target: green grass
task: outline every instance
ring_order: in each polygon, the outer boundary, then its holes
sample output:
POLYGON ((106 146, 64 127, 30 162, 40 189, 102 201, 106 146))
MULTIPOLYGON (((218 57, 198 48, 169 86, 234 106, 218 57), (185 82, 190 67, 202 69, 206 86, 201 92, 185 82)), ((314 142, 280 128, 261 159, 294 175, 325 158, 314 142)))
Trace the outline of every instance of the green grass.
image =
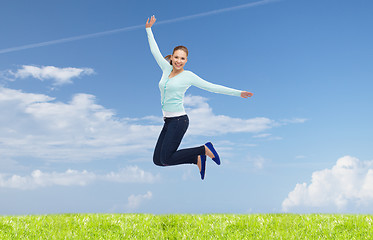
POLYGON ((373 215, 339 215, 317 214, 302 215, 294 214, 258 214, 238 215, 228 214, 184 215, 116 214, 64 214, 60 215, 0 216, 0 239, 373 239, 373 232, 372 227, 373 215))

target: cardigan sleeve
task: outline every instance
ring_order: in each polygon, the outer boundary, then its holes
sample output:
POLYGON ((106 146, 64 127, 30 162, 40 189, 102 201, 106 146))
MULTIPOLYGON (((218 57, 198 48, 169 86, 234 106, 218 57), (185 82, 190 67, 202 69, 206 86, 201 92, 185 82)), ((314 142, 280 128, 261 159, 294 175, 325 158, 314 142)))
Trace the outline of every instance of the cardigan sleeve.
POLYGON ((217 93, 228 95, 236 96, 240 97, 242 91, 231 88, 226 87, 221 85, 211 83, 205 80, 204 80, 195 74, 191 72, 190 71, 191 77, 190 76, 191 81, 191 85, 195 86, 202 89, 212 92, 217 93))
POLYGON ((146 28, 147 35, 150 48, 151 52, 159 66, 163 71, 171 67, 171 66, 167 60, 163 57, 160 51, 156 42, 153 34, 151 28, 146 28))

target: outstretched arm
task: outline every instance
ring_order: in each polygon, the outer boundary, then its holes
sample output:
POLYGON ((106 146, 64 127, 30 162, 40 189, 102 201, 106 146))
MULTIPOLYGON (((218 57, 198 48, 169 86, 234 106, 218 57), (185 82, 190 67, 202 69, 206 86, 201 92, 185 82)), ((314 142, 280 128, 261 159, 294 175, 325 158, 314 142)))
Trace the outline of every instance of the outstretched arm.
POLYGON ((200 77, 193 73, 191 73, 191 84, 197 87, 211 92, 229 95, 235 96, 239 96, 243 98, 247 98, 253 96, 253 93, 245 91, 238 90, 219 85, 208 82, 200 78, 200 77))
POLYGON ((146 30, 148 38, 149 45, 152 53, 159 66, 163 71, 171 66, 167 60, 163 58, 163 57, 160 51, 156 42, 153 34, 151 28, 155 22, 156 20, 156 19, 153 15, 150 19, 150 23, 148 17, 146 24, 146 30))

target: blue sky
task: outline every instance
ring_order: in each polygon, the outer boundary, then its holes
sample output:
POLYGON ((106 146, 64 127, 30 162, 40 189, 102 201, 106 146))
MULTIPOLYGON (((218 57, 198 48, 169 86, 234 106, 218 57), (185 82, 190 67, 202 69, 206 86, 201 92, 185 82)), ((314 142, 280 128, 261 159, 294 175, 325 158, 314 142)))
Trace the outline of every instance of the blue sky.
POLYGON ((201 213, 339 212, 373 213, 373 185, 372 124, 373 34, 371 30, 373 3, 369 1, 330 0, 224 1, 78 1, 49 2, 37 1, 8 1, 0 4, 1 37, 0 48, 0 214, 29 214, 91 212, 201 213), (192 87, 188 90, 185 104, 190 120, 190 126, 181 147, 198 146, 210 140, 214 143, 222 159, 221 167, 208 162, 205 181, 201 181, 197 167, 190 165, 162 168, 152 164, 152 152, 162 125, 162 117, 158 84, 162 73, 150 53, 145 30, 146 19, 154 14, 157 19, 153 32, 162 54, 167 56, 177 44, 189 47, 189 55, 186 67, 207 81, 255 93, 253 98, 246 99, 211 93, 192 87))

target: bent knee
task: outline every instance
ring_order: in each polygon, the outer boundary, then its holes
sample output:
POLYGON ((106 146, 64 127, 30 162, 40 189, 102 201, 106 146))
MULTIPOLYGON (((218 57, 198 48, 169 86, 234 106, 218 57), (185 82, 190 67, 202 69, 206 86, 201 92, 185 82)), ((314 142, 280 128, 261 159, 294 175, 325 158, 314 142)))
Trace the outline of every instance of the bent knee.
POLYGON ((158 166, 165 166, 160 160, 159 158, 153 158, 153 163, 158 166))
POLYGON ((161 162, 162 166, 165 166, 172 165, 169 160, 169 158, 165 158, 161 157, 160 160, 160 164, 161 162))

